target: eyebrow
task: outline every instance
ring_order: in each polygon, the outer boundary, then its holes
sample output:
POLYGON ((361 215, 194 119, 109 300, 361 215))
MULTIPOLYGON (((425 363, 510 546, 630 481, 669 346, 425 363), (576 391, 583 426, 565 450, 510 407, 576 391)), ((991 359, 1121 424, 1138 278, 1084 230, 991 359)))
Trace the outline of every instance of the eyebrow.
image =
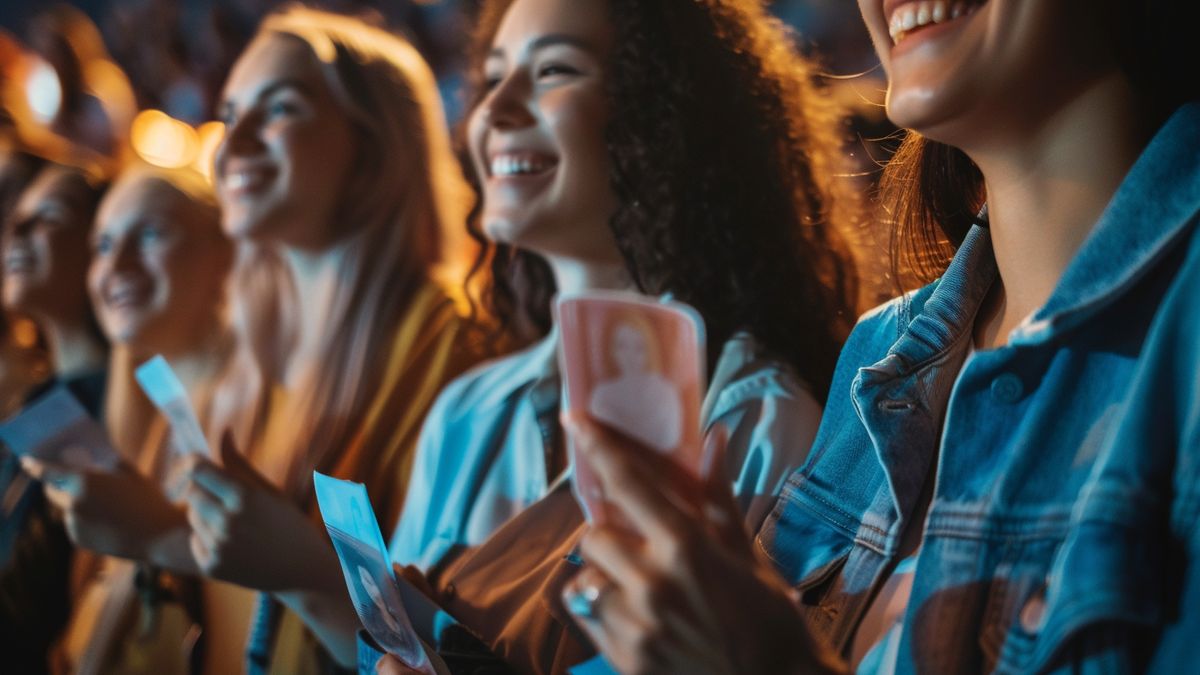
MULTIPOLYGON (((595 47, 587 41, 577 37, 565 34, 547 34, 534 39, 526 45, 523 52, 530 53, 552 46, 563 45, 571 46, 590 53, 596 53, 595 47)), ((494 48, 488 53, 488 58, 505 56, 505 51, 501 48, 494 48)))
MULTIPOLYGON (((290 88, 298 90, 303 94, 310 97, 313 95, 312 88, 305 82, 297 78, 291 77, 276 80, 264 86, 258 90, 252 98, 253 103, 260 102, 269 97, 280 90, 290 88)), ((218 106, 218 110, 225 111, 229 109, 234 103, 228 99, 222 99, 218 106)))

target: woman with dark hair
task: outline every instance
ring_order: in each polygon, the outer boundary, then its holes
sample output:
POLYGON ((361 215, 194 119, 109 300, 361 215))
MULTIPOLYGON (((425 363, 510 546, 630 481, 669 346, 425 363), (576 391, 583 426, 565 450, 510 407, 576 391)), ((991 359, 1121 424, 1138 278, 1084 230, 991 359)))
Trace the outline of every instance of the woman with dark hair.
POLYGON ((560 394, 550 300, 556 291, 620 288, 679 299, 696 307, 708 327, 710 380, 702 417, 709 441, 728 438, 718 479, 738 494, 738 522, 753 530, 762 522, 784 476, 803 461, 851 304, 853 280, 842 241, 856 202, 836 177, 837 116, 814 83, 813 67, 794 53, 783 29, 756 2, 630 2, 619 0, 517 0, 485 4, 475 43, 476 92, 466 128, 472 164, 484 198, 474 227, 482 227, 495 281, 488 299, 502 323, 543 335, 533 348, 476 370, 447 387, 426 422, 404 514, 392 542, 392 560, 424 570, 434 599, 518 671, 561 672, 590 653, 559 621, 558 587, 578 566, 573 551, 585 526, 572 494, 558 414, 560 394))
POLYGON ((659 475, 672 469, 587 419, 572 420, 574 438, 629 525, 595 529, 582 544, 589 568, 568 587, 584 629, 621 672, 1180 672, 1194 666, 1200 650, 1200 329, 1200 234, 1200 75, 1178 67, 1195 59, 1190 33, 1198 11, 1188 3, 859 0, 889 80, 888 115, 911 132, 885 174, 885 205, 895 218, 896 256, 941 278, 862 317, 842 352, 821 428, 806 465, 794 474, 753 544, 731 522, 728 488, 713 483, 701 508, 681 507, 659 475))

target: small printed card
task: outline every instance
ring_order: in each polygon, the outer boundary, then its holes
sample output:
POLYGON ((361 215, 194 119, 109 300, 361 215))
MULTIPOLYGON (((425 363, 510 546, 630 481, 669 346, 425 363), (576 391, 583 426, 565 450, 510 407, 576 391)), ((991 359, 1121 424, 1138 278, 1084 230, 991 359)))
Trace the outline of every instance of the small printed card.
POLYGON ((65 387, 55 387, 0 425, 0 438, 15 455, 29 456, 47 463, 69 468, 106 471, 115 468, 119 462, 119 455, 112 446, 104 429, 65 387))
MULTIPOLYGON (((560 364, 564 382, 566 410, 581 413, 620 432, 650 449, 667 455, 697 476, 706 475, 711 459, 705 456, 700 417, 705 377, 705 337, 702 319, 692 307, 679 302, 661 301, 632 293, 593 292, 561 296, 555 305, 560 332, 560 364)), ((575 494, 590 522, 604 522, 608 517, 604 497, 592 471, 571 447, 575 494)))
POLYGON ((351 599, 363 625, 378 645, 413 669, 433 675, 435 671, 410 620, 405 604, 406 594, 395 576, 381 532, 364 485, 331 477, 314 471, 314 487, 321 514, 341 564, 351 599))
POLYGON ((203 429, 192 406, 185 387, 163 357, 159 354, 138 367, 135 372, 135 379, 149 399, 168 420, 171 431, 172 448, 180 455, 196 453, 210 457, 214 456, 205 436, 203 429))

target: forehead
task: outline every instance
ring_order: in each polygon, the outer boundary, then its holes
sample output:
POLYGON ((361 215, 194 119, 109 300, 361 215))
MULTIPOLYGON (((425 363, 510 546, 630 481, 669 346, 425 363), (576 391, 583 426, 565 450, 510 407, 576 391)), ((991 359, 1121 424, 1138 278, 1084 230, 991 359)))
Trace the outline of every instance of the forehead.
POLYGON ((278 33, 262 33, 252 41, 236 62, 224 87, 222 98, 226 103, 243 104, 250 103, 264 89, 281 80, 296 81, 307 85, 315 91, 322 89, 323 83, 315 54, 306 42, 295 36, 278 33))
POLYGON ((36 208, 38 204, 51 200, 73 205, 83 201, 86 196, 87 186, 83 178, 75 171, 63 167, 51 166, 42 170, 22 194, 17 209, 19 211, 27 211, 36 208))
POLYGON ((589 46, 596 50, 606 51, 611 42, 612 28, 608 13, 607 0, 515 0, 504 13, 492 42, 494 50, 514 57, 527 49, 532 42, 546 36, 561 36, 589 46))
POLYGON ((97 230, 110 230, 130 224, 150 214, 173 215, 186 208, 189 201, 187 197, 164 179, 148 173, 137 173, 121 179, 111 188, 102 203, 98 212, 96 226, 97 230))

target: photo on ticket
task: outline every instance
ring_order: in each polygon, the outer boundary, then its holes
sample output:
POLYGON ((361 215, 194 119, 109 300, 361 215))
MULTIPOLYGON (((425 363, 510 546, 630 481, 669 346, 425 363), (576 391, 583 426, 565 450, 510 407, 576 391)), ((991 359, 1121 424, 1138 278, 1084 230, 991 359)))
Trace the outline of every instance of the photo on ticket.
POLYGON ((399 658, 412 668, 432 673, 427 656, 403 609, 403 602, 391 569, 391 564, 372 546, 333 527, 327 527, 328 532, 341 563, 353 605, 364 627, 380 647, 399 658))
MULTIPOLYGON (((624 434, 647 449, 668 455, 697 476, 705 472, 700 416, 704 382, 704 337, 702 321, 693 309, 681 303, 659 301, 630 293, 589 293, 561 297, 556 306, 560 331, 560 358, 568 410, 583 414, 624 434)), ((587 464, 578 460, 572 448, 574 490, 591 522, 606 520, 603 496, 587 464)))

